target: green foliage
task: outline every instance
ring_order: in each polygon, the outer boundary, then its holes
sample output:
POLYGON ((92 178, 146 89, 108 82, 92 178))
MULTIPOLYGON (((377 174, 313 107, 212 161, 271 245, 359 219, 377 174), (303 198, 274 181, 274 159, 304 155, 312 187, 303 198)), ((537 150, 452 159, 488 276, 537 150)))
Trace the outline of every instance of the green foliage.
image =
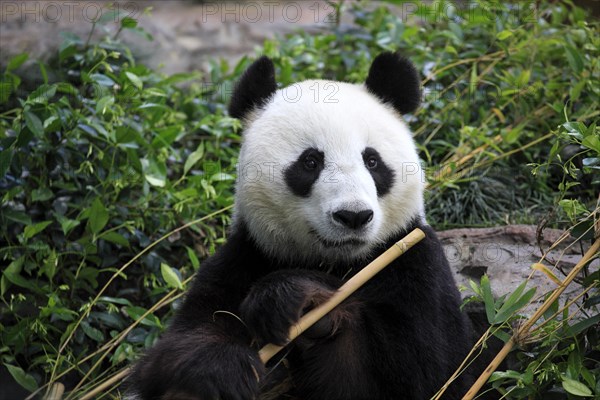
MULTIPOLYGON (((225 116, 224 107, 209 100, 196 74, 163 76, 135 63, 127 48, 109 38, 92 45, 70 35, 59 53, 59 63, 53 67, 60 78, 57 82, 45 83, 20 100, 12 97, 20 81, 11 71, 26 59, 23 55, 11 60, 3 76, 3 82, 11 82, 13 88, 4 102, 15 107, 4 112, 0 121, 0 170, 2 191, 0 256, 7 264, 0 279, 2 359, 15 379, 29 390, 75 367, 84 375, 103 355, 95 351, 147 312, 148 308, 173 289, 183 290, 182 282, 200 266, 196 254, 207 256, 223 239, 227 213, 193 225, 186 235, 172 235, 146 253, 129 269, 120 268, 154 241, 181 224, 223 209, 231 204, 233 176, 223 172, 235 168, 239 121, 225 116), (180 85, 189 82, 194 84, 185 90, 180 85)), ((110 360, 96 371, 131 360, 140 348, 150 345, 165 325, 161 322, 171 311, 149 314, 112 350, 110 360)), ((122 29, 129 29, 132 24, 123 19, 122 29)))
MULTIPOLYGON (((555 300, 528 334, 517 334, 516 339, 519 351, 514 352, 507 371, 495 371, 489 380, 493 387, 507 399, 577 399, 573 396, 596 397, 600 394, 600 386, 597 381, 600 374, 600 362, 596 355, 600 348, 600 332, 597 327, 600 322, 600 314, 597 306, 600 302, 598 270, 580 283, 587 294, 582 297, 588 299, 579 303, 582 313, 573 311, 573 299, 555 300)), ((527 281, 522 282, 512 293, 505 294, 496 299, 492 294, 489 279, 485 274, 478 285, 471 281, 470 285, 475 295, 466 301, 479 301, 483 303, 492 334, 506 342, 515 334, 515 329, 524 323, 526 317, 520 313, 524 306, 529 305, 536 293, 535 286, 526 290, 527 281)))
MULTIPOLYGON (((0 258, 5 265, 0 280, 0 358, 14 379, 29 391, 58 380, 80 391, 126 365, 154 341, 168 323, 172 308, 205 257, 224 240, 233 194, 240 124, 225 112, 232 83, 251 62, 247 56, 231 68, 223 61, 212 60, 209 73, 163 75, 140 64, 118 37, 123 30, 134 30, 146 35, 132 18, 121 18, 117 33, 96 43, 67 33, 53 65, 38 64, 43 83, 23 96, 24 78, 15 72, 30 57, 26 53, 10 60, 0 79, 0 258)), ((428 217, 437 227, 497 224, 507 222, 536 222, 552 209, 548 224, 576 228, 577 236, 590 237, 600 165, 598 130, 599 26, 590 24, 585 13, 568 2, 547 4, 482 2, 458 9, 455 3, 418 3, 417 10, 392 0, 404 13, 393 12, 384 3, 345 2, 337 11, 352 18, 354 25, 337 23, 317 34, 301 32, 265 42, 261 52, 273 58, 282 86, 308 77, 362 82, 373 57, 381 51, 399 49, 416 63, 424 79, 424 102, 419 111, 405 117, 416 135, 429 181, 428 217)), ((521 355, 521 370, 496 374, 494 385, 501 391, 511 390, 510 398, 541 398, 556 390, 574 396, 600 392, 590 381, 600 376, 597 363, 590 362, 588 350, 598 344, 593 329, 599 318, 594 315, 572 323, 549 320, 545 339, 521 355)), ((491 324, 502 327, 516 320, 515 312, 535 294, 523 284, 513 293, 496 300, 484 281, 478 291, 491 324)), ((598 272, 590 272, 584 287, 597 286, 598 272)), ((596 288, 585 303, 591 308, 599 304, 596 288)), ((116 18, 109 16, 90 25, 91 30, 116 18)))

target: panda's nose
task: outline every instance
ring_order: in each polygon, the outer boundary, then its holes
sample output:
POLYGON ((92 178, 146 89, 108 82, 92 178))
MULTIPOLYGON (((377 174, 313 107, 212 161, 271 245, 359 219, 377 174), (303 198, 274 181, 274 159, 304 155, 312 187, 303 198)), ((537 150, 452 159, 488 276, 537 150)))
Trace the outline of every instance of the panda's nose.
POLYGON ((340 210, 333 213, 333 219, 338 222, 351 229, 358 229, 362 227, 371 221, 373 217, 373 210, 365 210, 357 212, 345 210, 340 210))

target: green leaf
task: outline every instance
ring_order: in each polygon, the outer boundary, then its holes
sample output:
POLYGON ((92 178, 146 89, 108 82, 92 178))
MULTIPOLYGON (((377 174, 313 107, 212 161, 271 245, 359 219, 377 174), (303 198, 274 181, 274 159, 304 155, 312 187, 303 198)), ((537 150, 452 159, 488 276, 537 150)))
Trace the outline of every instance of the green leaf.
POLYGON ((194 250, 191 248, 187 246, 185 246, 187 251, 187 254, 191 262, 193 269, 196 270, 199 268, 200 264, 199 260, 196 255, 194 250))
POLYGON ((121 27, 127 29, 129 29, 137 27, 138 23, 136 19, 129 17, 124 17, 121 21, 121 27))
POLYGON ((161 263, 161 273, 163 278, 169 287, 180 289, 184 289, 178 275, 173 268, 164 263, 161 263))
MULTIPOLYGON (((528 290, 525 294, 517 299, 510 299, 509 297, 510 302, 507 300, 500 309, 497 313, 495 317, 495 322, 499 323, 503 322, 527 304, 532 299, 536 292, 536 288, 534 287, 528 290)), ((512 298, 515 294, 514 292, 510 297, 512 298)))
POLYGON ((32 112, 28 110, 24 112, 25 120, 26 125, 29 129, 36 137, 41 138, 44 134, 44 130, 43 125, 40 119, 32 112))
POLYGON ((138 76, 133 73, 129 72, 125 72, 126 75, 133 85, 137 88, 141 90, 143 86, 143 84, 141 80, 138 76))
POLYGON ((523 281, 510 295, 499 310, 498 309, 498 313, 499 313, 512 306, 520 297, 526 286, 527 282, 528 281, 523 281))
POLYGON ((149 97, 153 96, 158 97, 167 97, 167 94, 162 90, 158 88, 148 88, 143 91, 143 96, 149 97))
POLYGON ((87 336, 94 340, 98 342, 103 342, 104 340, 104 335, 101 331, 96 328, 92 327, 87 321, 82 321, 81 325, 82 329, 87 336))
POLYGON ((473 280, 469 279, 469 284, 474 293, 480 296, 482 296, 481 290, 480 288, 473 280))
POLYGON ((44 222, 36 223, 36 224, 25 227, 23 235, 25 239, 27 239, 31 238, 41 232, 53 222, 51 221, 42 221, 44 222))
POLYGON ((567 122, 561 125, 567 130, 569 134, 577 138, 578 139, 583 139, 584 136, 583 133, 585 130, 585 126, 580 122, 567 122))
POLYGON ((578 74, 583 70, 584 63, 582 57, 576 49, 571 46, 565 46, 566 54, 569 63, 574 71, 578 74))
POLYGON ((116 232, 112 231, 104 234, 100 236, 100 238, 119 245, 123 247, 128 247, 129 243, 127 239, 122 235, 116 232))
POLYGON ((600 323, 600 313, 589 318, 583 320, 574 324, 568 328, 569 333, 574 336, 575 336, 587 329, 599 323, 600 323))
POLYGON ((9 82, 0 82, 0 104, 6 103, 10 97, 13 91, 14 90, 13 83, 9 82))
POLYGON ((587 79, 583 79, 578 82, 578 83, 571 87, 569 93, 571 100, 571 101, 576 102, 580 97, 582 91, 585 86, 588 82, 588 80, 587 79))
POLYGON ((57 89, 57 85, 53 84, 52 85, 42 84, 27 97, 27 103, 32 104, 46 104, 55 94, 57 89))
POLYGON ((577 199, 564 199, 559 201, 559 205, 567 215, 574 224, 579 216, 587 215, 588 211, 586 207, 580 203, 577 199))
POLYGON ((31 217, 24 212, 12 209, 8 209, 0 208, 0 214, 7 218, 7 219, 20 224, 24 225, 28 225, 32 224, 31 217))
POLYGON ((489 323, 492 324, 494 323, 496 311, 495 310, 495 304, 493 296, 491 289, 489 278, 486 274, 481 277, 481 287, 487 318, 489 323))
POLYGON ((112 78, 111 78, 103 74, 95 73, 90 75, 90 79, 102 86, 111 87, 116 84, 112 78))
POLYGON ((115 102, 114 96, 106 96, 104 97, 103 97, 99 100, 98 101, 96 105, 96 113, 102 115, 106 114, 108 110, 115 102))
POLYGON ((47 257, 44 261, 43 265, 41 269, 42 272, 45 273, 49 280, 52 281, 53 278, 56 273, 56 269, 58 264, 58 258, 55 250, 51 250, 47 257))
POLYGON ((473 95, 477 89, 478 84, 478 80, 477 63, 475 62, 472 67, 471 70, 469 85, 469 95, 473 97, 473 95))
POLYGON ((531 70, 527 69, 523 70, 517 79, 517 83, 518 87, 523 88, 529 83, 531 74, 531 70))
POLYGON ((11 164, 14 152, 15 151, 11 148, 7 148, 7 149, 0 151, 0 179, 1 179, 5 176, 9 169, 11 164))
POLYGON ((51 199, 53 196, 53 192, 49 189, 46 187, 42 187, 32 191, 32 200, 33 202, 40 201, 45 201, 51 199))
POLYGON ((48 84, 48 76, 45 64, 41 61, 38 61, 38 65, 44 82, 44 84, 48 84))
POLYGON ((166 177, 167 173, 166 166, 164 162, 160 162, 153 159, 146 159, 142 160, 144 167, 144 174, 145 178, 151 185, 159 187, 164 187, 166 184, 166 177))
POLYGON ((506 133, 505 139, 507 143, 512 144, 516 142, 519 137, 520 137, 521 133, 527 124, 527 122, 524 122, 511 129, 511 130, 506 133))
POLYGON ((184 174, 187 174, 192 167, 203 157, 204 153, 204 145, 202 141, 201 143, 196 150, 189 155, 184 165, 184 174))
POLYGON ((562 387, 569 393, 577 396, 586 397, 592 397, 593 395, 592 391, 584 384, 575 380, 569 378, 563 377, 562 387))
POLYGON ((88 225, 91 231, 95 234, 99 233, 103 229, 107 223, 109 219, 109 213, 99 198, 96 198, 92 204, 89 215, 88 225))
POLYGON ((117 304, 124 305, 132 306, 131 302, 127 299, 123 298, 118 298, 107 296, 102 296, 97 300, 104 302, 113 303, 117 304))
POLYGON ((4 365, 7 369, 15 381, 24 388, 30 392, 37 390, 38 386, 37 382, 33 376, 29 375, 20 367, 4 363, 4 365))
POLYGON ((146 326, 156 327, 161 328, 162 326, 161 322, 156 316, 151 313, 146 316, 145 318, 141 319, 144 314, 148 311, 145 308, 137 306, 129 306, 125 307, 125 311, 129 317, 136 321, 142 319, 139 323, 146 326))
POLYGON ((501 41, 505 40, 513 35, 513 32, 512 32, 508 30, 504 30, 496 34, 496 38, 501 41))
POLYGON ((600 137, 596 134, 590 134, 592 135, 585 136, 582 141, 582 145, 583 145, 591 149, 600 154, 600 137))
POLYGON ((512 370, 509 370, 505 371, 495 371, 491 376, 488 382, 492 382, 503 379, 510 379, 515 380, 517 381, 521 379, 522 375, 520 372, 512 370))
POLYGON ((157 134, 154 138, 151 143, 153 147, 158 149, 163 147, 168 146, 176 139, 179 134, 181 134, 182 130, 180 126, 172 126, 158 130, 157 129, 157 134))
POLYGON ((33 283, 29 281, 20 275, 22 267, 24 261, 24 257, 19 257, 19 258, 10 263, 8 267, 6 267, 2 273, 5 278, 11 283, 20 287, 28 289, 36 293, 41 293, 41 289, 40 289, 33 283))
POLYGON ((21 54, 14 56, 8 63, 6 68, 6 72, 9 72, 16 69, 22 65, 29 57, 28 53, 21 53, 21 54))
POLYGON ((62 231, 65 236, 69 234, 69 232, 80 224, 80 221, 67 218, 67 217, 54 213, 56 219, 57 219, 61 226, 62 231))

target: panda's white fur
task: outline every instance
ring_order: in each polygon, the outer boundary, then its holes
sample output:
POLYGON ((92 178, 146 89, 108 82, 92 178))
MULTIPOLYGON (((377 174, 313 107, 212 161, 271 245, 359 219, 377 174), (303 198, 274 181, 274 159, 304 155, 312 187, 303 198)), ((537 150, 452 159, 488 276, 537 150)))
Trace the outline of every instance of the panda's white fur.
POLYGON ((370 93, 364 85, 318 80, 308 80, 277 91, 265 105, 249 114, 246 118, 236 186, 235 223, 242 217, 253 238, 264 251, 280 259, 317 258, 326 261, 353 259, 366 255, 372 248, 408 226, 416 218, 423 218, 423 199, 424 181, 417 152, 411 133, 397 111, 370 93), (312 187, 307 199, 293 194, 287 186, 283 173, 286 167, 295 161, 304 150, 312 147, 324 152, 326 168, 312 187), (394 183, 386 195, 378 197, 374 181, 364 164, 361 154, 368 146, 377 150, 386 164, 392 166, 395 176, 394 183), (374 213, 372 221, 363 229, 358 231, 345 228, 332 219, 332 213, 341 208, 356 211, 371 209, 374 213), (349 240, 348 245, 327 246, 319 237, 331 242, 342 242, 349 240), (331 96, 322 96, 325 89, 331 96))

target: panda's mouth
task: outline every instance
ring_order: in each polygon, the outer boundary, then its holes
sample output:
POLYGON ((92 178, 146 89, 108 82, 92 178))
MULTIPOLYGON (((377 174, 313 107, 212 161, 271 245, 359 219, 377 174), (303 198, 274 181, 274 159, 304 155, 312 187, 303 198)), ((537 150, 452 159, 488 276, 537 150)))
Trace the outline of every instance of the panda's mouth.
POLYGON ((366 241, 358 238, 342 238, 334 240, 329 239, 325 238, 319 234, 316 230, 311 230, 311 233, 315 235, 318 240, 324 247, 331 248, 353 246, 362 246, 366 244, 366 241))
POLYGON ((332 248, 333 247, 359 246, 365 245, 365 241, 351 238, 352 239, 345 239, 332 241, 327 239, 323 238, 320 237, 319 239, 322 244, 326 247, 332 248))

